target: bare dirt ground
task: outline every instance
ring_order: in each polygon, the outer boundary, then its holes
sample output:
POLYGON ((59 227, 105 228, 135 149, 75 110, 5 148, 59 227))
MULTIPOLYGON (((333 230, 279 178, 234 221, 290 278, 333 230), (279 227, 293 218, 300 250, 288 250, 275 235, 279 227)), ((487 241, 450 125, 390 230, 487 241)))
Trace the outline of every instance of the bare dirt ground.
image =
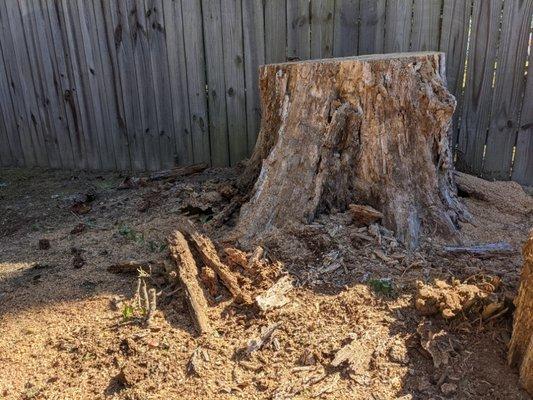
POLYGON ((428 237, 418 252, 408 253, 380 225, 357 227, 348 213, 323 216, 310 225, 299 226, 265 237, 262 244, 270 261, 279 268, 264 273, 261 291, 283 275, 290 274, 296 287, 288 293, 289 303, 262 313, 253 305, 236 305, 221 285, 213 295, 209 294, 209 317, 215 331, 198 338, 179 284, 155 278, 150 282, 158 289, 158 310, 150 329, 126 311, 138 280, 135 275, 108 273, 107 266, 124 260, 155 260, 167 257, 166 237, 176 228, 176 221, 185 214, 218 243, 224 261, 224 246, 239 246, 230 241, 232 221, 216 230, 209 222, 231 200, 234 170, 211 170, 164 184, 155 182, 141 188, 116 190, 124 176, 12 169, 0 172, 0 398, 11 399, 234 399, 292 398, 361 399, 528 399, 527 394, 518 387, 517 373, 506 365, 507 345, 511 335, 512 299, 516 293, 521 262, 520 249, 532 222, 532 200, 516 185, 508 183, 489 184, 494 197, 463 193, 467 205, 474 218, 462 228, 465 244, 507 241, 513 246, 510 253, 484 257, 443 252, 443 241, 428 237), (498 311, 485 314, 486 306, 460 308, 473 285, 489 297, 498 311), (262 348, 247 355, 249 341, 275 322, 277 328, 262 348), (435 303, 436 312, 427 312, 431 295, 451 292, 435 303), (424 308, 417 293, 427 283, 424 308), (459 297, 460 283, 471 284, 459 297), (81 193, 83 205, 74 205, 81 193), (446 319, 441 316, 451 312, 456 316, 446 319))

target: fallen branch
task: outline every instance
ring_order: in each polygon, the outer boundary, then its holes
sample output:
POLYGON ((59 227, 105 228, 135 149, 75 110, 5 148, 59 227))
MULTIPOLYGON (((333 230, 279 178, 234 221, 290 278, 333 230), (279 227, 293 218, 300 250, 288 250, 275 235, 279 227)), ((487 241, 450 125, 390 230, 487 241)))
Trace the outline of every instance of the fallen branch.
POLYGON ((168 239, 170 254, 172 258, 176 263, 178 267, 179 278, 182 283, 192 317, 199 332, 203 334, 211 330, 208 318, 206 314, 207 307, 207 303, 202 290, 199 284, 198 270, 186 239, 180 231, 175 231, 168 239))

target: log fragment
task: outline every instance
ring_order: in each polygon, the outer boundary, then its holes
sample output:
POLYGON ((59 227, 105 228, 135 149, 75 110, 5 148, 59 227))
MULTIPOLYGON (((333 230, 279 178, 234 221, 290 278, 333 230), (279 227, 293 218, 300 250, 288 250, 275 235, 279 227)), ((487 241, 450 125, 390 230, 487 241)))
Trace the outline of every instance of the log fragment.
POLYGON ((416 247, 420 233, 437 231, 442 237, 457 238, 457 222, 466 216, 464 207, 458 200, 452 174, 453 166, 447 133, 456 102, 445 86, 444 53, 423 52, 328 59, 265 65, 260 68, 260 82, 262 117, 261 128, 255 148, 238 185, 243 197, 249 196, 249 201, 242 206, 237 227, 242 244, 253 243, 274 228, 282 228, 290 222, 309 223, 319 214, 336 210, 345 211, 351 203, 370 205, 383 214, 383 225, 394 232, 397 238, 411 248, 416 247))
POLYGON ((354 223, 358 225, 369 225, 383 218, 383 214, 372 207, 363 205, 355 204, 349 204, 349 210, 352 215, 354 223))
POLYGON ((207 316, 207 303, 202 289, 199 284, 198 269, 195 261, 192 255, 188 244, 183 234, 179 231, 175 231, 168 239, 170 254, 172 258, 176 263, 178 267, 178 273, 180 281, 182 282, 188 305, 195 324, 200 334, 208 333, 211 330, 209 320, 207 316))
POLYGON ((494 243, 490 243, 468 246, 446 246, 443 248, 444 252, 451 254, 468 254, 478 256, 482 258, 498 255, 507 254, 513 253, 513 249, 511 245, 507 242, 498 242, 494 243))
POLYGON ((518 295, 515 301, 516 308, 514 316, 513 331, 509 348, 508 359, 509 364, 514 367, 518 367, 520 376, 520 384, 527 390, 529 394, 533 396, 533 230, 531 230, 527 241, 523 249, 524 265, 521 273, 520 284, 518 295))
POLYGON ((236 301, 240 301, 244 303, 251 303, 250 296, 240 290, 240 286, 235 275, 230 270, 226 264, 222 263, 212 242, 207 236, 203 235, 196 231, 192 231, 190 234, 191 239, 199 253, 202 260, 206 265, 213 269, 220 278, 222 282, 234 297, 236 301))

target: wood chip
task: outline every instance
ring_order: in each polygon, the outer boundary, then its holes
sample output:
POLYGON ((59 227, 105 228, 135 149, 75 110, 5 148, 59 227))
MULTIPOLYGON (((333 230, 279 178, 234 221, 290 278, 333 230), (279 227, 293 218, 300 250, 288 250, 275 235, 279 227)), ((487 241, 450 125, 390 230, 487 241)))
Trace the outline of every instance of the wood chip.
POLYGON ((275 330, 281 326, 281 322, 271 323, 268 327, 263 328, 260 337, 249 340, 247 345, 246 352, 248 355, 255 351, 259 350, 268 342, 269 342, 271 337, 275 330))
POLYGON ((348 207, 350 212, 352 215, 354 223, 361 225, 369 225, 383 218, 383 214, 372 207, 367 205, 351 204, 348 207))
POLYGON ((293 283, 291 278, 287 275, 280 278, 276 283, 263 293, 255 298, 256 302, 258 306, 262 311, 266 311, 274 308, 278 308, 285 305, 289 302, 289 298, 285 295, 293 289, 293 283))

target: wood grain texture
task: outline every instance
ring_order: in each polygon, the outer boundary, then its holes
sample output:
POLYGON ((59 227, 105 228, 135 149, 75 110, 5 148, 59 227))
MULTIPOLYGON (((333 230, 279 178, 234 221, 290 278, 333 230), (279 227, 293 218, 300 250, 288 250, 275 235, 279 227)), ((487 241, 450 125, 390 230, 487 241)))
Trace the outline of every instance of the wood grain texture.
POLYGON ((206 54, 206 61, 208 96, 209 118, 209 127, 211 150, 211 158, 213 166, 229 166, 228 128, 227 118, 226 97, 225 71, 224 66, 224 50, 222 26, 221 5, 220 0, 202 0, 202 6, 204 33, 205 42, 209 44, 206 54))
POLYGON ((360 18, 359 33, 358 42, 359 40, 358 51, 359 55, 371 54, 384 52, 385 27, 386 5, 386 0, 360 0, 360 18))
POLYGON ((456 109, 452 121, 452 148, 456 147, 459 131, 458 122, 462 113, 463 105, 463 82, 465 67, 467 43, 468 43, 468 32, 472 2, 471 0, 444 0, 443 5, 439 50, 446 54, 446 70, 447 86, 451 93, 456 97, 457 103, 456 109))
POLYGON ((182 10, 181 7, 181 1, 163 1, 163 10, 165 25, 168 68, 170 77, 171 102, 173 111, 175 144, 176 148, 177 163, 181 165, 187 165, 193 163, 193 156, 191 132, 191 126, 189 116, 189 108, 185 53, 182 10))
POLYGON ((265 49, 265 63, 271 63, 282 62, 286 60, 287 26, 287 16, 286 9, 287 5, 286 0, 269 0, 264 2, 264 9, 265 49))
POLYGON ((486 145, 486 150, 482 173, 485 178, 491 180, 508 180, 510 176, 513 153, 517 135, 519 112, 525 84, 524 72, 528 55, 528 42, 531 30, 531 17, 533 13, 533 0, 504 1, 500 42, 497 59, 498 63, 496 68, 494 92, 491 108, 490 122, 486 145))
POLYGON ((335 0, 311 0, 311 59, 328 58, 333 56, 333 35, 334 13, 335 0))
POLYGON ((528 67, 527 80, 526 88, 521 110, 520 115, 519 127, 517 135, 516 150, 512 172, 512 179, 523 185, 533 186, 533 67, 530 56, 528 67))
POLYGON ((287 2, 287 58, 290 60, 305 60, 310 58, 310 13, 309 0, 291 0, 287 2))
POLYGON ((243 36, 246 89, 247 132, 248 138, 248 156, 250 155, 255 145, 255 143, 260 127, 261 111, 259 99, 258 74, 258 66, 265 63, 264 13, 262 0, 247 0, 242 3, 243 23, 243 36))
POLYGON ((204 46, 202 28, 202 18, 200 2, 181 0, 183 20, 185 51, 189 98, 189 106, 191 130, 193 149, 193 161, 211 163, 208 124, 208 119, 206 87, 204 46))
POLYGON ((441 18, 441 9, 443 0, 414 0, 413 7, 413 17, 411 33, 410 46, 410 51, 433 51, 438 50, 439 44, 439 38, 441 18))
POLYGON ((336 0, 335 5, 334 27, 333 56, 336 57, 353 56, 358 54, 359 17, 360 17, 359 11, 360 1, 358 0, 336 0))
POLYGON ((413 0, 388 0, 387 4, 385 20, 385 32, 384 53, 404 52, 409 50, 410 46, 411 19, 413 0))
POLYGON ((222 33, 224 48, 224 55, 223 59, 226 88, 226 102, 228 121, 229 151, 230 164, 234 165, 246 157, 248 153, 246 114, 245 79, 244 74, 244 64, 242 23, 241 0, 221 0, 222 18, 222 33))
POLYGON ((486 134, 488 128, 493 89, 492 84, 499 33, 499 28, 502 4, 502 0, 475 0, 473 6, 469 53, 467 61, 466 84, 457 153, 457 164, 459 169, 465 172, 476 174, 481 174, 483 158, 486 134))

